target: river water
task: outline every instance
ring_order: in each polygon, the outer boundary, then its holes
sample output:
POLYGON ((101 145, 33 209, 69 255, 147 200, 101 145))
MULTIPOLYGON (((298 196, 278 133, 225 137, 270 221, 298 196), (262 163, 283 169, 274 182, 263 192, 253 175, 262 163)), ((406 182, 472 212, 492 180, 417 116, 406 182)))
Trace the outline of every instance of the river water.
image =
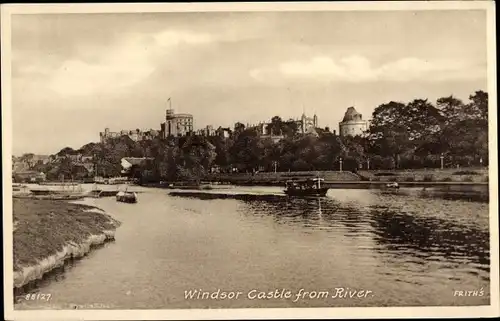
POLYGON ((416 190, 404 189, 398 191, 330 189, 326 198, 287 198, 278 187, 241 187, 211 192, 218 195, 210 197, 188 197, 170 196, 168 190, 143 189, 137 204, 117 203, 114 198, 88 199, 82 202, 102 208, 123 223, 116 233, 115 240, 39 283, 34 292, 52 295, 49 302, 19 300, 15 309, 99 309, 249 308, 266 307, 320 307, 489 305, 489 223, 487 203, 421 197, 416 190), (220 290, 219 297, 209 298, 186 298, 186 291, 214 292, 220 290), (456 291, 481 291, 485 292, 483 296, 456 296, 456 291), (259 292, 276 292, 282 293, 271 298, 256 298, 259 292), (353 297, 341 295, 351 290, 363 291, 353 297), (222 299, 221 292, 234 292, 235 297, 222 299), (224 193, 239 195, 225 199, 224 193))

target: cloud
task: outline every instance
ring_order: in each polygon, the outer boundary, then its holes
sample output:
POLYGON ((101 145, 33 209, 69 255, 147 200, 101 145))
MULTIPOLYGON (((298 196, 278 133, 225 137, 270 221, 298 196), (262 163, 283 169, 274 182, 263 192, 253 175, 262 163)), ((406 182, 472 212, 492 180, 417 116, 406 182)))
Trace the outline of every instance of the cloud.
POLYGON ((19 69, 23 76, 27 78, 34 73, 44 73, 47 79, 46 86, 52 91, 64 96, 74 96, 110 92, 115 92, 121 89, 135 84, 145 79, 155 71, 157 59, 166 56, 177 47, 184 45, 203 45, 213 41, 212 35, 207 34, 173 30, 167 30, 152 34, 129 33, 113 44, 107 47, 97 46, 87 46, 79 48, 80 55, 63 61, 55 68, 48 68, 43 65, 44 59, 25 64, 19 69))
POLYGON ((197 33, 182 31, 177 31, 168 30, 158 33, 153 36, 159 46, 173 46, 183 44, 192 44, 192 45, 209 43, 215 40, 213 36, 209 34, 197 33))
POLYGON ((309 79, 350 82, 354 83, 384 81, 400 82, 417 81, 441 81, 471 79, 478 79, 486 77, 485 67, 475 65, 459 60, 425 60, 413 57, 404 58, 375 67, 367 57, 353 55, 335 60, 327 56, 318 56, 306 61, 295 60, 281 63, 277 67, 254 69, 249 72, 250 76, 259 81, 276 81, 290 79, 309 79))

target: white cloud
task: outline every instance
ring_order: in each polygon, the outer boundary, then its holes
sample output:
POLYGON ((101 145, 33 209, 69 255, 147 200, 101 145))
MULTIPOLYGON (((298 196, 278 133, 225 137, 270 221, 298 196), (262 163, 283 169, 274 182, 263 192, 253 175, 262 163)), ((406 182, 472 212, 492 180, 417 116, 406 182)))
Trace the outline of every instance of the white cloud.
POLYGON ((282 63, 277 67, 256 69, 250 71, 250 76, 259 81, 275 81, 281 79, 310 79, 351 82, 364 82, 385 81, 404 82, 417 80, 428 81, 438 81, 481 78, 486 76, 485 69, 481 67, 475 66, 463 61, 442 59, 430 61, 412 57, 405 58, 376 67, 365 57, 357 55, 353 55, 336 60, 326 56, 318 56, 306 61, 290 61, 282 63))
POLYGON ((208 34, 194 33, 184 31, 166 30, 153 35, 131 34, 109 47, 90 47, 80 48, 84 55, 92 57, 92 63, 82 59, 74 58, 62 62, 57 69, 48 69, 43 66, 43 58, 37 63, 28 65, 22 68, 23 75, 28 78, 32 72, 45 72, 48 88, 57 93, 64 96, 75 96, 106 92, 112 92, 130 86, 143 80, 153 73, 156 67, 156 58, 165 56, 178 45, 200 45, 209 43, 213 41, 212 37, 208 34))
POLYGON ((188 32, 184 31, 177 31, 167 30, 157 34, 153 36, 157 43, 161 46, 173 46, 183 44, 203 44, 212 42, 214 40, 212 35, 208 34, 188 32))

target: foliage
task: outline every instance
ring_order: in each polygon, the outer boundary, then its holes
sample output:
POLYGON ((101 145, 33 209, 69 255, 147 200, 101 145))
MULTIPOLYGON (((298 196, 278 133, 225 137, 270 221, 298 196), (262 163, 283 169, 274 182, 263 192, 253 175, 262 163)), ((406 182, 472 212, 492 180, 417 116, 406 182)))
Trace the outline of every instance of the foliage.
POLYGON ((423 181, 426 182, 430 182, 434 181, 434 175, 432 174, 426 174, 425 176, 424 174, 423 181))
POLYGON ((474 180, 472 176, 467 176, 462 180, 465 182, 473 182, 474 180))
POLYGON ((425 168, 439 168, 443 162, 444 167, 488 165, 488 94, 481 90, 469 96, 469 102, 464 102, 452 96, 439 98, 435 105, 427 99, 416 99, 407 103, 391 101, 375 108, 369 128, 363 136, 338 136, 325 129, 317 129, 317 135, 299 135, 299 124, 292 119, 285 121, 278 116, 273 117, 266 130, 272 135, 263 135, 255 128, 247 128, 241 123, 236 123, 231 137, 210 136, 206 137, 198 136, 174 137, 133 142, 128 136, 111 139, 103 143, 89 143, 76 150, 67 147, 52 156, 49 164, 36 164, 31 153, 21 156, 31 169, 45 172, 49 179, 63 177, 67 179, 95 175, 107 177, 121 175, 121 159, 125 157, 145 157, 153 159, 145 168, 134 168, 130 175, 142 181, 157 180, 190 180, 199 181, 203 176, 216 168, 219 172, 294 171, 312 171, 335 170, 354 171, 361 169, 383 170, 425 168), (79 155, 92 156, 95 167, 90 171, 81 166, 85 163, 74 158, 79 155), (281 140, 272 140, 278 134, 281 140))
POLYGON ((464 171, 457 171, 452 173, 452 175, 481 175, 477 172, 475 171, 471 171, 468 170, 464 171))

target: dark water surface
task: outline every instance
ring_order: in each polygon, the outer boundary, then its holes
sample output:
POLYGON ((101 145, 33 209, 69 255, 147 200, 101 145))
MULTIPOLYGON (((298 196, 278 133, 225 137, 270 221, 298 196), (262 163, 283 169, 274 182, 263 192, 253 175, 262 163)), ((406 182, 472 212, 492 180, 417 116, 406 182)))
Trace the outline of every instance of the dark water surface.
POLYGON ((116 241, 108 244, 66 268, 64 272, 41 282, 35 292, 51 294, 50 302, 19 300, 16 309, 50 308, 55 309, 88 308, 138 309, 205 308, 380 306, 489 305, 489 226, 488 203, 423 197, 415 190, 405 189, 396 192, 373 190, 330 190, 326 198, 290 198, 280 195, 280 188, 271 187, 231 189, 238 197, 226 198, 220 195, 209 197, 171 197, 166 190, 150 189, 139 195, 139 204, 116 203, 113 198, 91 199, 84 201, 101 208, 123 222, 116 234, 116 241), (219 289, 223 292, 242 292, 236 299, 222 299, 185 299, 185 291, 194 290, 214 292, 219 289), (478 291, 482 289, 485 296, 454 296, 454 291, 478 291), (276 298, 253 298, 260 292, 276 292, 283 294, 276 298), (347 293, 347 289, 360 291, 353 297, 338 295, 347 293), (301 289, 309 294, 296 297, 301 289), (286 291, 290 291, 290 298, 285 298, 286 291))

